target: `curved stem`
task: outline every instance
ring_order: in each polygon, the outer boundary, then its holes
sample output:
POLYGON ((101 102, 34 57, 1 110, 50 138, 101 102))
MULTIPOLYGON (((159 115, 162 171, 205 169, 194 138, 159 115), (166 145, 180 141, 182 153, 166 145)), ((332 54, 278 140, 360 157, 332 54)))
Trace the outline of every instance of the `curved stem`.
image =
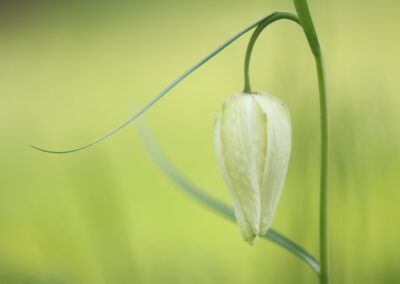
MULTIPOLYGON (((144 143, 143 143, 152 158, 168 177, 170 178, 183 189, 183 191, 199 202, 214 210, 223 216, 234 222, 235 222, 235 217, 233 209, 209 195, 195 185, 177 170, 161 151, 151 134, 144 127, 140 127, 140 132, 144 143)), ((270 240, 276 244, 284 248, 308 264, 313 271, 318 275, 320 270, 320 266, 317 260, 308 252, 303 248, 277 231, 271 228, 265 235, 264 238, 270 240)))
POLYGON ((253 49, 256 41, 263 30, 272 23, 279 20, 285 19, 296 22, 296 23, 300 24, 299 20, 296 14, 288 12, 280 12, 275 14, 271 17, 264 21, 256 28, 251 37, 248 44, 246 52, 244 68, 244 88, 243 93, 251 93, 252 91, 250 81, 249 71, 250 61, 253 49))
POLYGON ((62 150, 53 150, 40 147, 30 144, 30 146, 40 151, 57 154, 62 154, 74 152, 82 150, 90 147, 106 139, 114 134, 129 124, 145 112, 154 104, 189 75, 211 59, 240 37, 257 26, 261 23, 275 17, 280 14, 286 14, 286 12, 274 12, 251 24, 233 36, 218 47, 198 62, 189 68, 180 75, 174 80, 166 87, 156 96, 151 100, 143 107, 133 114, 124 122, 117 126, 107 133, 92 141, 88 143, 74 148, 62 150))
POLYGON ((294 3, 309 44, 315 59, 318 78, 320 105, 321 150, 320 194, 320 263, 321 267, 320 276, 320 284, 330 284, 329 263, 329 251, 328 212, 328 111, 327 104, 326 81, 324 71, 322 52, 320 46, 316 31, 314 27, 309 9, 306 0, 294 0, 294 3))

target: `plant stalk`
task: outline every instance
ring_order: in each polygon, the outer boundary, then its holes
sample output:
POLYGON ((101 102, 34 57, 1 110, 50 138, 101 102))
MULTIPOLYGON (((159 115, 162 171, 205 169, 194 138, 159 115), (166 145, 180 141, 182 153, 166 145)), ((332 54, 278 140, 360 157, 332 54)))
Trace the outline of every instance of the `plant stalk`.
POLYGON ((329 261, 329 251, 328 210, 328 114, 327 101, 326 82, 321 48, 319 42, 312 20, 310 12, 308 7, 307 0, 293 0, 301 23, 306 36, 315 59, 316 67, 317 71, 319 91, 320 111, 321 145, 321 155, 320 188, 320 249, 320 284, 330 284, 329 261))
POLYGON ((315 57, 317 70, 319 89, 320 99, 321 134, 321 161, 320 184, 320 260, 321 264, 320 279, 320 284, 329 284, 330 280, 329 273, 329 240, 328 217, 328 115, 326 91, 326 83, 322 55, 320 54, 315 57))
POLYGON ((251 93, 252 91, 250 80, 250 71, 249 73, 251 55, 256 41, 263 30, 271 24, 279 20, 283 20, 284 19, 292 21, 300 25, 300 22, 296 14, 289 12, 274 12, 271 17, 266 19, 261 23, 258 26, 253 33, 248 44, 246 51, 245 59, 244 64, 244 88, 243 93, 251 93))

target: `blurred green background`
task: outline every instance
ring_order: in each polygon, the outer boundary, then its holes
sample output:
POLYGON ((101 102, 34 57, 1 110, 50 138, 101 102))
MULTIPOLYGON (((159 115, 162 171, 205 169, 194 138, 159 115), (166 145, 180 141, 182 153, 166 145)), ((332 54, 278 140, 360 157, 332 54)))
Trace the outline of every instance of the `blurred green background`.
MULTIPOLYGON (((250 23, 275 9, 293 10, 291 1, 252 0, 246 1, 77 1, 73 2, 29 1, 0 1, 0 283, 124 284, 129 283, 317 283, 316 277, 306 265, 284 250, 263 239, 251 247, 243 241, 236 226, 188 198, 157 168, 145 152, 135 127, 130 126, 100 145, 84 151, 68 155, 48 155, 29 148, 27 142, 53 148, 65 148, 87 142, 112 128, 149 100, 179 74, 229 37, 250 23)), ((396 1, 313 1, 310 5, 325 53, 328 80, 331 125, 330 178, 331 247, 333 283, 400 283, 399 221, 400 119, 399 53, 400 3, 396 1)), ((317 255, 318 250, 319 116, 316 76, 313 60, 301 30, 290 22, 273 24, 256 45, 251 68, 253 89, 272 93, 288 103, 294 127, 294 147, 285 189, 273 226, 317 255)), ((246 35, 180 85, 153 107, 144 117, 168 156, 182 172, 219 199, 230 202, 215 161, 213 145, 213 121, 225 98, 242 89, 242 72, 245 47, 250 35, 246 35)))

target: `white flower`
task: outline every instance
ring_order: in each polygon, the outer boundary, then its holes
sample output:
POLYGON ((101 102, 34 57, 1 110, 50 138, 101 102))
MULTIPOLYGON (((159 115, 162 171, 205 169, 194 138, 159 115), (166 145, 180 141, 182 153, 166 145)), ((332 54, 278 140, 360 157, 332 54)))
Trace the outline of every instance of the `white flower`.
POLYGON ((246 241, 253 243, 256 237, 264 235, 269 228, 282 192, 291 150, 291 126, 289 113, 285 104, 272 95, 264 93, 237 93, 226 100, 216 120, 215 127, 215 145, 218 163, 227 187, 233 201, 235 215, 243 237, 246 241))

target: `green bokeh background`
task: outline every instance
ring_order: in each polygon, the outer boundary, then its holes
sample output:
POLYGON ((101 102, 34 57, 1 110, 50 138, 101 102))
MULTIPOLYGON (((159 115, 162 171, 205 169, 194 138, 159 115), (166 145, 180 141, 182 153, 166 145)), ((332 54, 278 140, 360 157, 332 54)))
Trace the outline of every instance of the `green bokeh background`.
MULTIPOLYGON (((72 283, 76 284, 175 283, 317 283, 316 277, 306 265, 284 250, 263 239, 251 247, 243 241, 236 226, 188 198, 157 168, 145 152, 135 126, 130 126, 102 144, 81 152, 68 155, 49 155, 29 149, 27 142, 55 148, 79 145, 108 131, 149 100, 181 72, 246 25, 275 9, 293 10, 291 1, 168 1, 151 1, 75 2, 1 2, 0 27, 0 283, 72 283)), ((314 1, 310 5, 325 53, 328 82, 331 127, 330 172, 331 251, 333 283, 400 283, 399 220, 400 120, 399 51, 400 5, 398 1, 314 1)), ((270 92, 286 101, 291 112, 294 132, 293 152, 285 189, 273 226, 318 256, 319 113, 315 67, 304 36, 296 25, 286 22, 274 24, 256 44, 251 70, 253 89, 270 92)), ((230 202, 218 171, 213 150, 213 121, 225 98, 243 88, 242 74, 245 46, 250 35, 246 35, 180 85, 147 112, 143 120, 153 131, 166 154, 182 172, 219 199, 230 202)))

